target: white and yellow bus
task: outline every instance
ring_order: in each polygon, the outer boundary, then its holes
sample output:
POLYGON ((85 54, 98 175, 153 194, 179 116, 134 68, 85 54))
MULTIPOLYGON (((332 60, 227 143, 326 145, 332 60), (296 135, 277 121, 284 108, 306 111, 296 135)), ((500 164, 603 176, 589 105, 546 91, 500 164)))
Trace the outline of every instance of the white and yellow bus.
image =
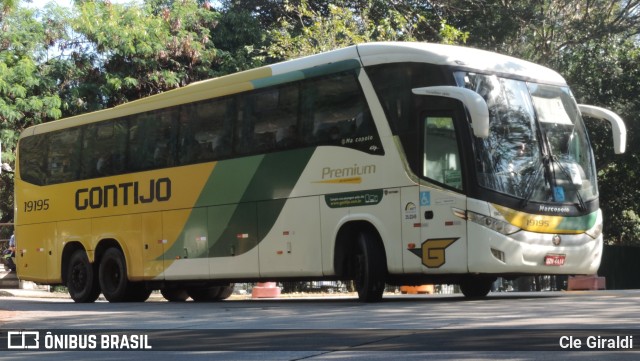
POLYGON ((145 301, 152 290, 160 289, 168 300, 214 301, 228 297, 235 282, 301 280, 354 280, 361 301, 380 301, 385 284, 458 283, 466 296, 485 296, 497 276, 513 277, 530 274, 595 274, 600 264, 603 240, 594 159, 581 114, 611 121, 616 152, 625 151, 625 126, 616 114, 596 107, 577 105, 563 77, 550 69, 510 57, 469 48, 423 43, 368 43, 200 82, 110 109, 34 126, 24 131, 19 142, 15 194, 18 277, 44 284, 65 284, 75 302, 94 302, 101 292, 109 302, 145 301))

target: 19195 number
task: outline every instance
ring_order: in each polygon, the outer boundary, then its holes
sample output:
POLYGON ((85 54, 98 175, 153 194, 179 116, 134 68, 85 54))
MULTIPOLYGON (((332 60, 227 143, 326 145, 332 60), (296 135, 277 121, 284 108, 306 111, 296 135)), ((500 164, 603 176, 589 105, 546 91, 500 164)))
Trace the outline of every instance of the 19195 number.
POLYGON ((24 212, 30 212, 45 211, 49 209, 49 199, 39 199, 37 200, 24 202, 24 212))

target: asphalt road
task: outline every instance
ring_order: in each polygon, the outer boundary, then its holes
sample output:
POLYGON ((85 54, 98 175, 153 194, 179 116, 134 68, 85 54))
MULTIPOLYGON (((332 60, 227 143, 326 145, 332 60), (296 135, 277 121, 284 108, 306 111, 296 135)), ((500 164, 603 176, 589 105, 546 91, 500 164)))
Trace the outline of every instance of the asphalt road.
POLYGON ((618 359, 638 359, 640 347, 640 290, 623 291, 548 292, 538 293, 497 293, 480 300, 467 300, 458 295, 387 295, 381 303, 362 304, 352 297, 333 297, 261 300, 238 299, 215 303, 169 303, 156 296, 146 303, 112 303, 76 304, 65 297, 53 297, 49 294, 12 294, 0 291, 0 348, 5 350, 9 332, 24 330, 40 333, 41 350, 48 330, 54 351, 0 351, 0 359, 29 360, 55 354, 57 359, 68 360, 95 358, 102 360, 146 359, 161 360, 185 359, 220 360, 362 360, 400 358, 404 360, 441 359, 508 360, 577 359, 583 360, 618 359), (137 351, 67 351, 69 345, 79 347, 69 337, 94 343, 95 349, 101 349, 101 340, 108 340, 115 334, 111 348, 152 347, 137 351), (610 350, 610 338, 617 342, 615 350, 610 350), (623 350, 625 339, 631 350, 623 350))

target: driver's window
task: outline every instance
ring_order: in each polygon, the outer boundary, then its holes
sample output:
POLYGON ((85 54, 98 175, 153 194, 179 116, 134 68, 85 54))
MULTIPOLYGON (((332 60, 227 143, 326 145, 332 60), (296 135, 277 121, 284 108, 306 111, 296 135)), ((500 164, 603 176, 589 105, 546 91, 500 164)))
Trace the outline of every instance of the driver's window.
POLYGON ((437 182, 456 189, 462 190, 462 170, 456 134, 452 117, 440 116, 435 117, 427 116, 424 120, 424 144, 423 167, 422 176, 437 182))

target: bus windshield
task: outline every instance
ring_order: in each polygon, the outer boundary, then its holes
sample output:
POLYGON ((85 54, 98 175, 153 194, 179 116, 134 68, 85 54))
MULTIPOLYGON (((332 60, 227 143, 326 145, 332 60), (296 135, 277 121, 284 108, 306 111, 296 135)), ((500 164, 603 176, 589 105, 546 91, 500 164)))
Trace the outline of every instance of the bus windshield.
POLYGON ((570 90, 566 87, 538 84, 495 76, 458 71, 456 78, 459 85, 475 91, 485 99, 488 105, 490 118, 490 135, 484 139, 476 138, 474 146, 476 175, 480 186, 492 190, 522 199, 526 202, 557 203, 573 203, 584 209, 584 204, 598 196, 594 161, 585 128, 570 90))

